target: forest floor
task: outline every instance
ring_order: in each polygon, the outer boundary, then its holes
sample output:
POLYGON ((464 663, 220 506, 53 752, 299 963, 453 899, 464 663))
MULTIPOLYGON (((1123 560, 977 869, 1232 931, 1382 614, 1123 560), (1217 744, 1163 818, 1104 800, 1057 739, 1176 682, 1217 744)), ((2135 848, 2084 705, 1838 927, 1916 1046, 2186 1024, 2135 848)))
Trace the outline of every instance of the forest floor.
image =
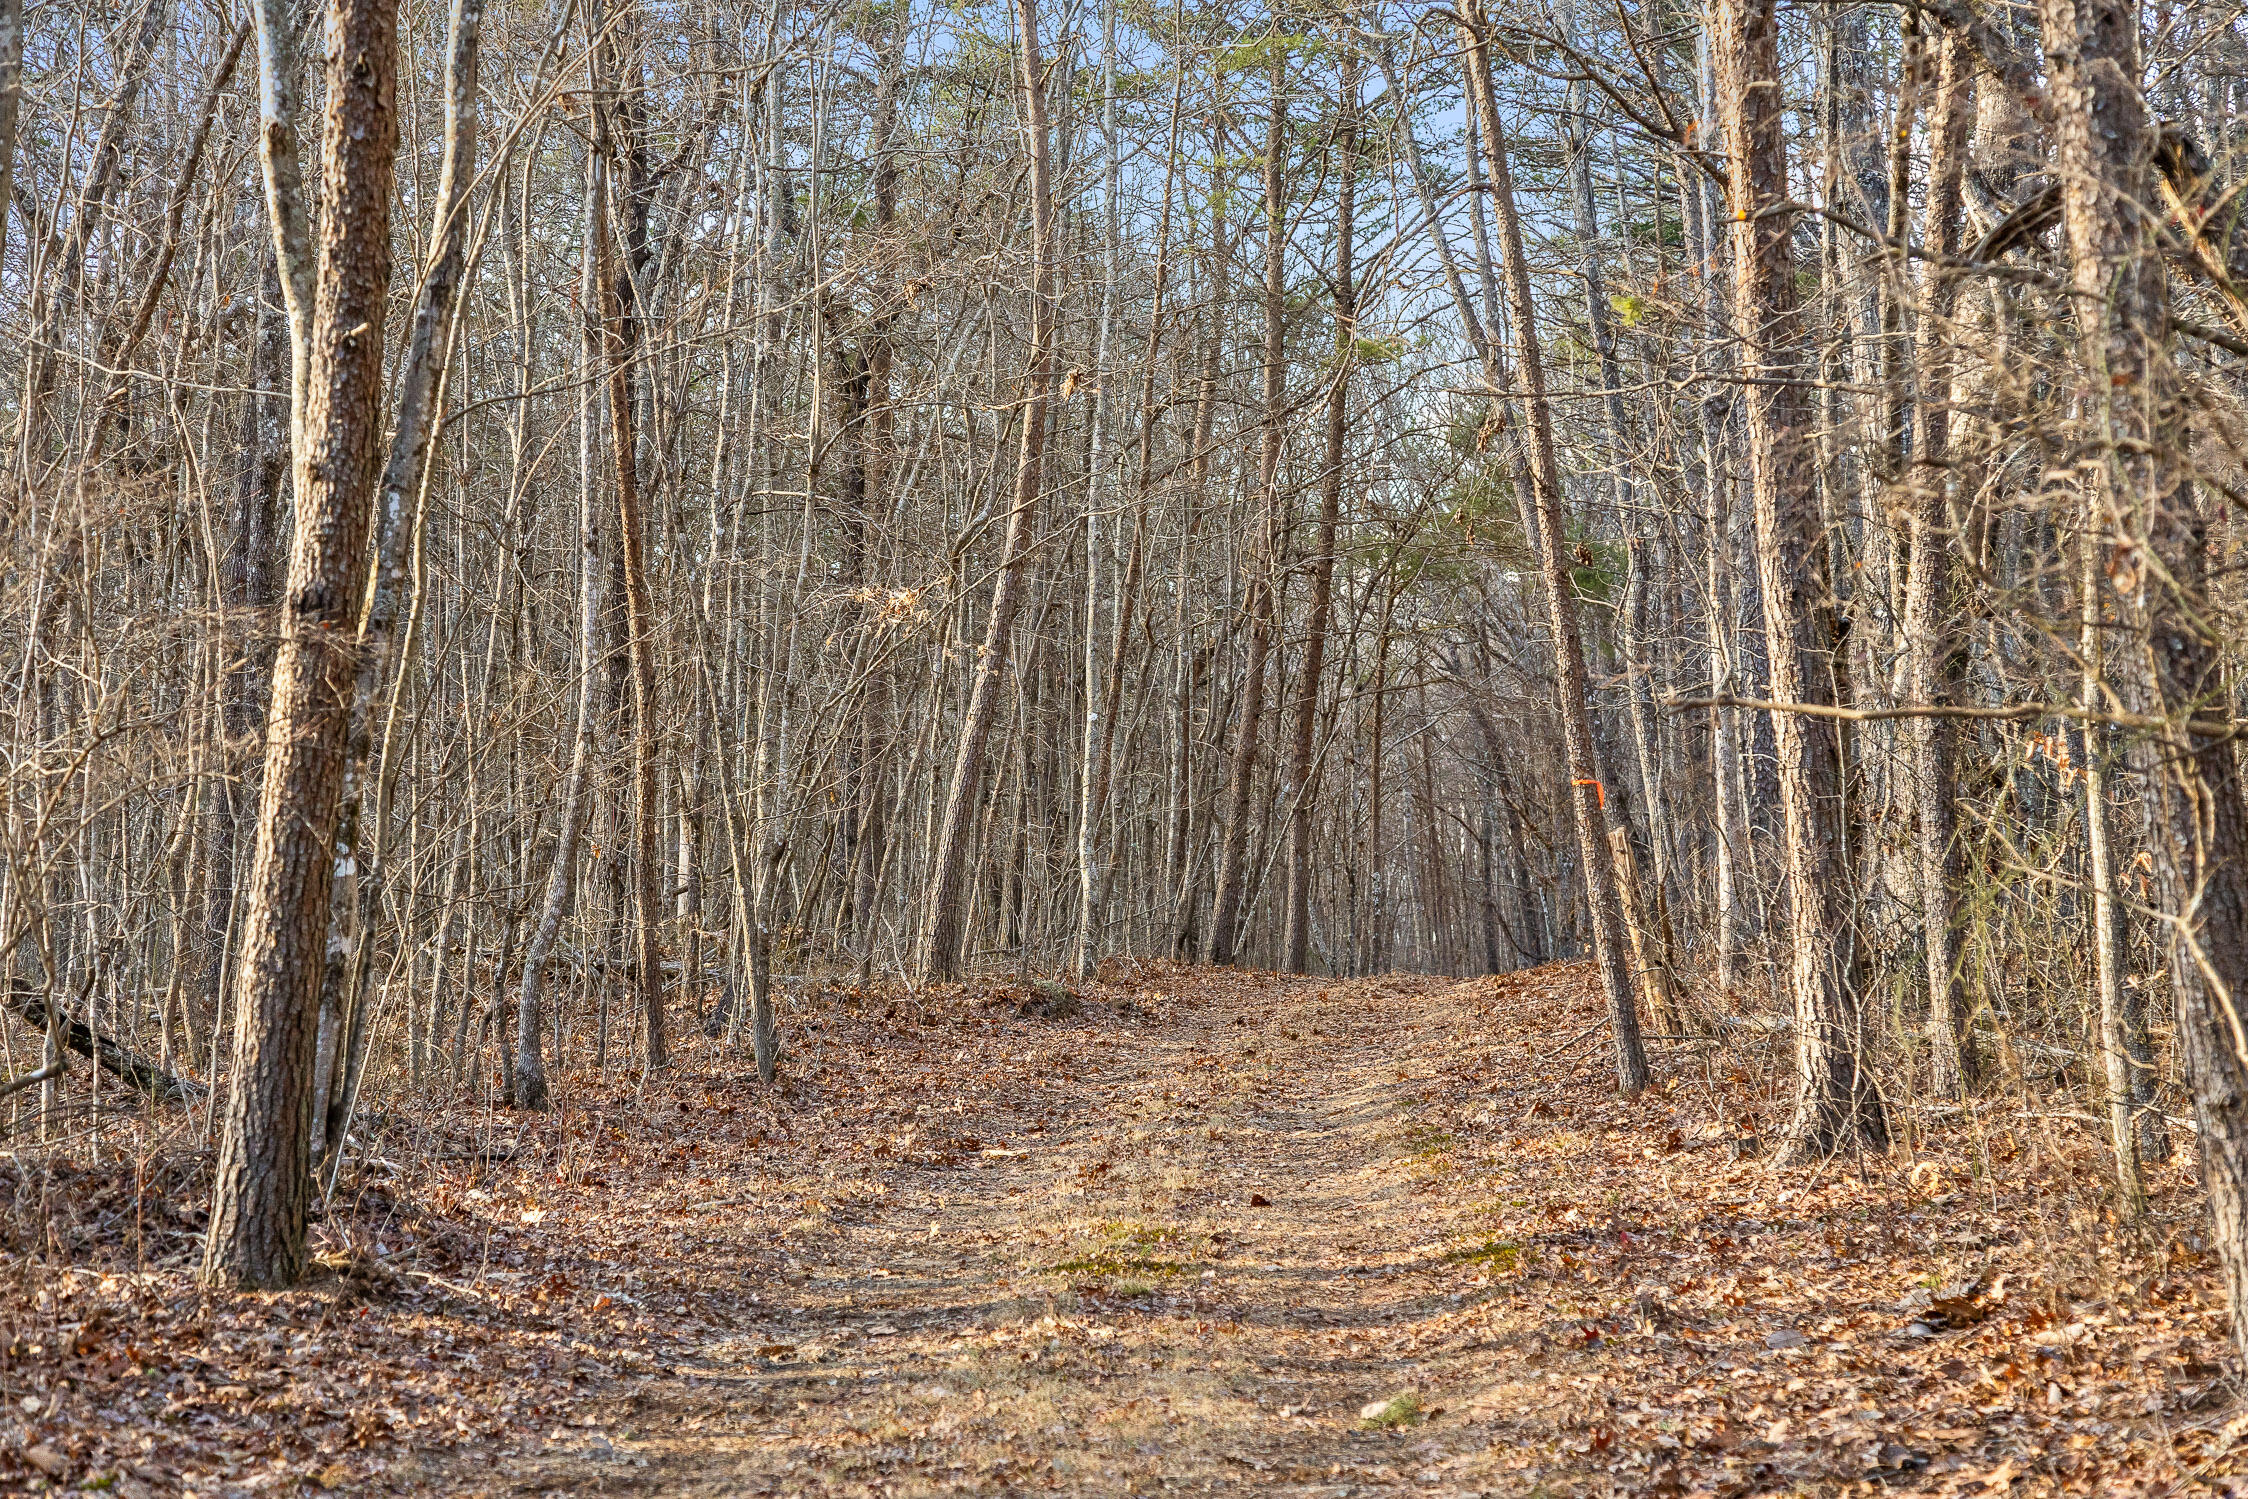
POLYGON ((201 1296, 189 1282, 205 1155, 153 1136, 127 1167, 12 1167, 13 1265, 0 1289, 0 1492, 793 1495, 1090 1494, 2248 1494, 2248 1448, 2189 1169, 2156 1172, 2156 1221, 2126 1234, 2107 1218, 2097 1146, 2068 1103, 2012 1092, 1883 1157, 1780 1168, 1768 1146, 1787 1078, 1770 1041, 1662 1046, 1657 1090, 1619 1103, 1588 970, 1562 966, 1494 979, 1303 980, 1154 966, 1070 993, 999 986, 795 999, 783 1087, 762 1089, 737 1056, 698 1036, 658 1079, 566 1077, 561 1110, 532 1118, 490 1109, 377 1121, 369 1158, 319 1225, 320 1276, 281 1296, 201 1296))

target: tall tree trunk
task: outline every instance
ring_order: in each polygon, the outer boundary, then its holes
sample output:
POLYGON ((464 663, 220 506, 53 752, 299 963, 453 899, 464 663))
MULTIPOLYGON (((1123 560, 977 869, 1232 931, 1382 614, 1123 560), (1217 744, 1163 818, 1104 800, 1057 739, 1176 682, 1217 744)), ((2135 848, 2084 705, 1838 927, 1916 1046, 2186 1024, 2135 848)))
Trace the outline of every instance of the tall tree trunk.
POLYGON ((1482 0, 1461 0, 1462 41, 1473 104, 1480 128, 1514 341, 1516 373, 1525 396, 1531 489, 1542 541, 1539 552, 1556 668, 1557 707, 1561 720, 1595 957, 1611 1019, 1619 1088, 1628 1096, 1643 1091, 1650 1079, 1627 960, 1625 930, 1606 824, 1606 796, 1589 714, 1587 672, 1577 620, 1560 476, 1530 280, 1503 129, 1492 86, 1482 0))
POLYGON ((2169 353, 2170 313, 2154 168, 2160 128, 2137 82, 2141 76, 2139 7, 2123 0, 2043 0, 2041 15, 2050 86, 2052 130, 2080 348, 2084 445, 2097 467, 2095 495, 2116 541, 2111 566, 2130 659, 2121 663, 2126 707, 2163 716, 2167 726, 2133 755, 2150 784, 2150 850, 2165 916, 2178 1035, 2194 1097, 2201 1167, 2237 1345, 2248 1352, 2248 1053, 2237 1003, 2248 990, 2248 818, 2227 715, 2230 704, 2207 582, 2208 527, 2189 475, 2192 433, 2169 353))
POLYGON ((1020 29, 1019 83, 1023 90, 1030 165, 1033 272, 1029 373, 1011 510, 999 570, 937 842, 921 943, 920 968, 934 978, 958 974, 965 944, 969 845, 973 834, 987 741, 1007 672, 1010 643, 1035 532, 1048 405, 1054 367, 1054 268, 1051 163, 1043 64, 1037 29, 1037 0, 1016 0, 1020 29))
POLYGON ((638 357, 640 298, 634 281, 644 192, 639 165, 638 102, 627 69, 637 73, 636 31, 628 25, 605 31, 596 47, 606 76, 594 112, 597 173, 595 244, 600 263, 602 317, 608 356, 605 380, 618 510, 618 549, 626 618, 633 729, 631 749, 631 986, 642 1029, 644 1068, 654 1070, 668 1065, 664 978, 657 932, 663 919, 658 739, 661 732, 655 671, 655 624, 645 558, 645 526, 640 485, 635 370, 638 357), (628 220, 620 248, 616 219, 628 220))
POLYGON ((336 840, 344 853, 332 899, 330 939, 323 980, 315 1107, 315 1135, 330 1152, 339 1142, 368 1035, 365 1001, 388 850, 390 792, 397 774, 388 732, 395 717, 409 553, 420 511, 451 353, 456 301, 463 275, 478 123, 476 98, 483 0, 453 0, 449 22, 443 147, 429 258, 423 274, 401 373, 391 445, 379 488, 373 577, 359 622, 353 703, 336 840), (378 761, 377 717, 386 718, 378 761))
MULTIPOLYGON (((2097 721, 2086 723, 2084 783, 2092 956, 2097 989, 2107 1111, 2122 1217, 2133 1221, 2143 1216, 2148 1206, 2136 1120, 2142 1050, 2131 1045, 2140 998, 2126 983, 2127 953, 2113 848, 2107 736, 2097 721)), ((2079 537, 2082 703, 2088 714, 2101 715, 2107 709, 2105 673, 2106 636, 2111 626, 2104 607, 2107 596, 2099 538, 2106 528, 2088 507, 2079 537)))
POLYGON ((1366 969, 1373 972, 1387 971, 1391 950, 1388 922, 1388 893, 1382 839, 1385 805, 1385 758, 1389 680, 1389 657, 1392 645, 1391 627, 1398 590, 1397 575, 1394 571, 1384 580, 1382 603, 1376 631, 1368 757, 1368 852, 1366 969))
MULTIPOLYGON (((1708 926, 1713 953, 1710 968, 1718 1003, 1730 1009, 1739 1003, 1743 892, 1753 869, 1746 813, 1734 791, 1743 783, 1740 766, 1742 742, 1738 710, 1720 705, 1709 710, 1712 868, 1708 926)), ((1734 463, 1724 386, 1707 380, 1696 410, 1704 504, 1706 644, 1714 695, 1721 699, 1740 692, 1738 649, 1733 626, 1732 558, 1734 463)), ((1693 263, 1699 309, 1711 329, 1724 328, 1727 297, 1721 274, 1723 237, 1716 227, 1716 205, 1698 156, 1681 146, 1672 157, 1678 177, 1681 218, 1693 263)), ((1704 370, 1724 362, 1720 344, 1707 338, 1696 351, 1695 364, 1704 370)), ((1715 139, 1713 98, 1704 98, 1705 117, 1692 122, 1705 146, 1715 139)), ((1697 87, 1707 96, 1707 30, 1698 39, 1697 87)))
POLYGON ((391 217, 396 149, 397 14, 393 0, 330 0, 326 117, 322 153, 323 204, 297 522, 281 622, 256 853, 247 892, 240 963, 235 1058, 201 1274, 209 1284, 263 1287, 289 1285, 301 1275, 312 1177, 312 1072, 337 805, 341 793, 354 672, 353 629, 365 584, 382 387, 382 330, 391 270, 391 217))
MULTIPOLYGON (((1818 573, 1820 519, 1806 386, 1808 354, 1797 294, 1784 130, 1784 92, 1774 0, 1718 0, 1715 51, 1733 230, 1735 313, 1744 383, 1742 401, 1772 693, 1781 702, 1831 707, 1835 695, 1828 666, 1835 634, 1818 573)), ((1774 723, 1784 835, 1781 854, 1789 917, 1787 969, 1797 1028, 1797 1095, 1787 1143, 1791 1156, 1819 1157, 1859 1144, 1877 1148, 1888 1141, 1885 1109, 1864 1070, 1853 934, 1846 919, 1851 882, 1845 847, 1839 737, 1830 720, 1782 711, 1774 723)))
MULTIPOLYGON (((1202 865, 1198 822, 1194 702, 1206 677, 1215 681, 1213 648, 1188 649, 1189 593, 1187 582, 1193 543, 1208 508, 1215 417, 1230 283, 1231 247, 1228 240, 1224 198, 1213 203, 1207 254, 1208 286, 1200 331, 1200 356, 1189 448, 1190 486, 1182 507, 1173 614, 1176 708, 1172 792, 1166 830, 1165 872, 1170 904, 1171 952, 1185 960, 1197 951, 1194 922, 1202 865)), ((1223 129, 1213 115, 1212 156, 1223 159, 1223 129)))
POLYGON ((274 619, 288 529, 282 489, 291 468, 292 441, 287 407, 266 391, 290 369, 290 337, 276 269, 267 262, 253 315, 248 363, 250 391, 244 400, 234 514, 221 583, 226 614, 225 647, 229 656, 222 688, 221 720, 228 748, 229 777, 218 793, 206 897, 206 997, 216 1011, 227 977, 225 951, 234 923, 235 894, 240 868, 247 861, 246 832, 254 836, 254 799, 248 774, 231 773, 249 755, 232 747, 251 740, 266 713, 275 636, 274 619))
MULTIPOLYGON (((1103 523, 1113 515, 1116 487, 1109 480, 1105 454, 1113 405, 1109 399, 1110 357, 1121 250, 1121 161, 1116 118, 1116 0, 1103 6, 1102 94, 1103 184, 1102 278, 1095 332, 1095 388, 1088 446, 1086 500, 1086 608, 1083 644, 1084 714, 1077 835, 1078 911, 1070 967, 1079 978, 1089 977, 1096 962, 1106 871, 1101 824, 1105 814, 1122 662, 1112 664, 1103 687, 1098 623, 1104 584, 1100 540, 1103 523)), ((1132 604, 1129 587, 1118 590, 1115 627, 1117 641, 1123 640, 1132 604)), ((1141 548, 1135 535, 1131 583, 1136 585, 1141 548)))
POLYGON ((1284 443, 1285 353, 1284 345, 1286 214, 1284 170, 1287 150, 1286 75, 1287 46, 1273 37, 1269 73, 1270 103, 1264 157, 1264 206, 1267 236, 1264 279, 1263 424, 1259 452, 1258 495, 1262 511, 1260 536, 1250 563, 1245 605, 1249 618, 1249 641, 1226 794, 1221 849, 1205 958, 1221 966, 1235 962, 1243 921, 1243 894, 1249 881, 1248 836, 1255 767, 1263 715, 1268 662, 1276 626, 1276 598, 1282 525, 1279 468, 1284 443))
POLYGON ((512 1103, 523 1110, 545 1109, 549 1101, 549 1085, 541 1051, 542 994, 546 971, 574 895, 599 690, 596 658, 600 634, 602 561, 599 540, 595 451, 600 423, 591 402, 590 387, 600 359, 601 338, 594 310, 599 304, 598 228, 600 163, 598 153, 588 151, 579 295, 581 314, 579 431, 578 602, 577 700, 571 758, 545 896, 526 948, 517 1000, 517 1035, 511 1081, 512 1103))
POLYGON ((1327 398, 1325 458, 1321 476, 1320 509, 1310 575, 1309 617, 1296 697, 1290 778, 1294 798, 1290 810, 1286 910, 1280 968, 1297 975, 1308 971, 1313 827, 1315 805, 1317 704, 1330 626, 1335 547, 1348 436, 1347 424, 1351 370, 1356 337, 1354 273, 1355 185, 1358 168, 1356 139, 1359 77, 1359 57, 1346 40, 1341 61, 1341 116, 1335 131, 1336 179, 1334 306, 1335 363, 1327 398))
MULTIPOLYGON (((1652 1017, 1667 1030, 1673 1028, 1668 933, 1660 917, 1668 874, 1666 820, 1658 818, 1660 791, 1654 771, 1654 733, 1646 703, 1647 663, 1638 658, 1646 596, 1646 546, 1637 534, 1628 535, 1629 575, 1624 603, 1616 625, 1625 678, 1625 712, 1644 801, 1653 869, 1652 892, 1643 888, 1631 850, 1628 819, 1611 814, 1608 834, 1633 960, 1652 1017)), ((1591 120, 1586 111, 1587 84, 1573 81, 1564 121, 1564 143, 1587 312, 1602 388, 1602 404, 1619 515, 1629 527, 1638 508, 1630 475, 1631 434, 1624 403, 1622 375, 1598 245, 1598 225, 1591 160, 1591 120)))
MULTIPOLYGON (((1943 41, 1935 101, 1930 120, 1931 149, 1922 241, 1931 256, 1918 340, 1918 390, 1913 467, 1905 479, 1909 514, 1909 562, 1902 630, 1909 692, 1915 703, 1940 704, 1949 700, 1955 647, 1949 626, 1954 593, 1947 491, 1952 319, 1958 284, 1947 263, 1959 253, 1963 218, 1963 184, 1973 106, 1972 66, 1962 42, 1943 41)), ((1915 781, 1918 871, 1927 967, 1930 1053, 1934 1086, 1945 1097, 1960 1097, 1977 1077, 1978 1066, 1960 968, 1961 938, 1956 906, 1962 866, 1956 831, 1953 723, 1932 714, 1909 720, 1915 781)))
MULTIPOLYGON (((850 902, 859 948, 859 983, 871 980, 877 925, 876 910, 887 843, 886 767, 895 732, 895 678, 891 664, 881 663, 866 686, 860 705, 859 804, 853 843, 859 857, 850 902)), ((896 303, 884 303, 874 315, 866 352, 866 400, 869 409, 864 503, 870 519, 881 512, 887 498, 895 415, 891 380, 896 303)), ((874 216, 877 234, 887 233, 895 220, 899 167, 896 141, 897 101, 903 72, 906 14, 895 13, 876 47, 879 71, 870 146, 873 160, 874 216)))

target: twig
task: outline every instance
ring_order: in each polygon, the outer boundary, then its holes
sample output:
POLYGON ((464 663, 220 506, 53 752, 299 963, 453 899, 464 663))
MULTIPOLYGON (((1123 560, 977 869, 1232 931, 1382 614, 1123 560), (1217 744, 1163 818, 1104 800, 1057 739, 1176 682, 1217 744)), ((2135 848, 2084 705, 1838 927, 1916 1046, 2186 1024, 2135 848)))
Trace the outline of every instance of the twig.
POLYGON ((1544 1055, 1551 1056, 1560 1054, 1601 1029, 1609 1023, 1603 1019, 1548 1048, 1544 1055))

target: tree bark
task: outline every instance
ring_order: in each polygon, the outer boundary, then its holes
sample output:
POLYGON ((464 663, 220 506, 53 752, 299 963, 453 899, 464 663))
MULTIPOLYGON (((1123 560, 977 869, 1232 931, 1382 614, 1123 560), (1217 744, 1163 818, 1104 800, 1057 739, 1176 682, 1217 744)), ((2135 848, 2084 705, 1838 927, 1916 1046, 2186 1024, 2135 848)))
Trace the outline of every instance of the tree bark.
POLYGON ((300 508, 283 606, 256 849, 247 892, 239 968, 235 1057, 201 1274, 208 1285, 287 1286, 302 1274, 313 1159, 311 1074, 327 923, 334 826, 342 784, 353 678, 353 628, 365 585, 382 387, 383 320, 391 272, 391 218, 396 142, 397 15, 394 0, 330 0, 326 115, 322 146, 323 211, 299 484, 300 508))
MULTIPOLYGON (((1835 631, 1816 572, 1820 533, 1815 464, 1810 442, 1806 339, 1798 302, 1784 131, 1784 98, 1774 0, 1719 0, 1715 46, 1723 146, 1728 162, 1743 411, 1772 693, 1778 701, 1831 707, 1835 697, 1829 666, 1835 631)), ((1799 714, 1774 715, 1783 826, 1782 871, 1788 900, 1787 974, 1796 1013, 1798 1077, 1787 1151, 1793 1157, 1822 1157, 1858 1144, 1878 1149, 1888 1141, 1885 1109, 1864 1070, 1862 1029, 1854 981, 1855 939, 1846 919, 1851 883, 1844 828, 1839 737, 1831 721, 1799 714)))
POLYGON ((11 1007, 27 1025, 94 1062, 96 1066, 159 1103, 193 1103, 209 1091, 203 1084, 177 1075, 137 1054, 84 1021, 68 1017, 67 1006, 56 1004, 50 1010, 50 997, 32 989, 18 974, 11 1007))
POLYGON ((379 757, 377 719, 394 719, 403 647, 401 617, 408 594, 407 563, 422 501, 449 363, 467 239, 469 187, 475 176, 478 68, 483 0, 452 0, 445 81, 445 127, 430 254, 410 324, 390 447, 379 489, 373 574, 360 620, 344 785, 336 835, 342 861, 332 898, 331 929, 322 995, 315 1109, 316 1137, 332 1152, 340 1138, 369 1033, 365 1002, 388 851, 390 794, 396 775, 385 721, 379 757))
POLYGON ((1359 60, 1346 40, 1341 63, 1341 118, 1336 125, 1335 271, 1333 281, 1335 360, 1326 406, 1326 451, 1321 475, 1320 508, 1311 566, 1306 640, 1296 694, 1289 785, 1294 789, 1290 815, 1285 921, 1280 968, 1287 973, 1308 972, 1313 826, 1317 769, 1314 750, 1319 688, 1324 671, 1331 616, 1335 549, 1347 444, 1350 376, 1356 340, 1356 302, 1353 275, 1359 60))
POLYGON ((632 65, 632 29, 626 27, 607 30, 595 50, 605 65, 601 102, 595 104, 596 202, 595 241, 607 362, 605 383, 618 514, 618 549, 626 618, 628 664, 633 723, 631 750, 631 988, 641 1023, 644 1068, 652 1071, 669 1065, 664 981, 658 933, 663 918, 658 741, 661 732, 654 658, 656 647, 653 603, 647 575, 635 381, 639 333, 639 296, 633 280, 643 191, 640 175, 636 93, 625 76, 632 65), (621 215, 630 220, 621 251, 616 220, 621 215))
POLYGON ((289 431, 293 468, 301 463, 308 389, 311 322, 314 312, 315 251, 312 243, 311 204, 305 193, 299 141, 301 47, 308 0, 255 0, 253 8, 258 54, 259 119, 258 150, 290 349, 289 431))
MULTIPOLYGON (((1190 487, 1183 507, 1172 620, 1175 638, 1176 746, 1166 839, 1165 869, 1170 905, 1171 952, 1189 960, 1199 948, 1193 924, 1202 867, 1198 819, 1194 701, 1206 681, 1216 681, 1214 646, 1188 651, 1189 598, 1186 583, 1194 540, 1208 508, 1214 429, 1232 258, 1223 197, 1213 205, 1210 226, 1211 241, 1205 257, 1211 291, 1205 299, 1194 412, 1189 443, 1190 487)), ((1223 132, 1214 115, 1211 149, 1215 158, 1224 157, 1223 132)))
MULTIPOLYGON (((2097 991, 2108 1123, 2122 1217, 2135 1222, 2148 1208, 2135 1118, 2139 1089, 2135 1072, 2142 1059, 2129 1042, 2138 999, 2125 984, 2127 958, 2113 849, 2108 758, 2100 724, 2087 724, 2083 772, 2087 849, 2086 879, 2092 899, 2090 938, 2097 991)), ((2105 528, 2088 512, 2079 538, 2082 701, 2087 713, 2105 709, 2106 584, 2101 571, 2098 538, 2105 528)))
POLYGON ((13 210, 16 147, 19 131, 23 37, 21 0, 0 0, 0 260, 4 260, 9 218, 13 210))
MULTIPOLYGON (((1973 76, 1963 43, 1948 38, 1942 45, 1935 103, 1930 118, 1930 159, 1922 243, 1932 256, 1918 337, 1918 389, 1913 466, 1907 477, 1909 561, 1902 631, 1910 701, 1932 704, 1950 702, 1955 648, 1950 626, 1954 592, 1946 477, 1956 279, 1945 263, 1959 252, 1963 219, 1963 182, 1973 110, 1973 76)), ((1960 969, 1961 939, 1956 909, 1963 866, 1956 834, 1953 720, 1932 714, 1909 720, 1914 771, 1918 868, 1929 994, 1928 1030, 1933 1084, 1941 1096, 1960 1097, 1980 1073, 1960 969)))
POLYGON ((2237 1346, 2248 1352, 2248 1049, 2237 1004, 2248 991, 2248 817, 2231 735, 2192 727, 2230 704, 2207 579, 2208 528, 2190 477, 2192 431, 2170 356, 2171 319, 2155 176, 2160 127, 2140 88, 2140 8, 2123 0, 2043 0, 2041 19, 2050 83, 2053 141, 2079 343, 2084 447, 2096 472, 2095 494, 2116 542, 2109 569, 2131 658, 2122 664, 2124 706, 2167 717, 2171 726, 2135 747, 2134 762, 2150 783, 2150 851, 2164 916, 2179 1040, 2194 1097, 2201 1168, 2237 1346))
MULTIPOLYGON (((1107 851, 1100 827, 1106 812, 1117 707, 1121 686, 1121 659, 1113 661, 1103 682, 1098 624, 1103 586, 1100 539, 1102 524, 1114 514, 1114 489, 1104 460, 1113 405, 1107 396, 1112 375, 1109 366, 1121 252, 1121 164, 1116 115, 1116 0, 1103 6, 1102 74, 1103 184, 1102 282, 1095 331, 1095 388, 1088 443, 1086 509, 1086 602, 1083 661, 1085 707, 1077 832, 1078 912, 1069 969, 1081 979, 1090 976, 1098 960, 1099 933, 1105 889, 1107 851)), ((1142 555, 1135 534, 1129 578, 1117 594, 1113 656, 1121 657, 1142 555)))

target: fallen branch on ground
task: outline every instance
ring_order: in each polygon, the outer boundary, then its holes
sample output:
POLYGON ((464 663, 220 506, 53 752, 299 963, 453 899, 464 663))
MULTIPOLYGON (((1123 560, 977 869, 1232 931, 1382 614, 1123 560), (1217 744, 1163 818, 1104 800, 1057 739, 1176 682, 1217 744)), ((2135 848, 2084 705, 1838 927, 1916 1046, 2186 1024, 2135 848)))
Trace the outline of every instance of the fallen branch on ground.
MULTIPOLYGON (((59 1040, 70 1049, 95 1062, 98 1067, 158 1102, 194 1102, 208 1094, 206 1085, 179 1076, 143 1058, 63 1012, 55 1029, 59 1040)), ((14 996, 13 1009, 25 1022, 45 1035, 51 1023, 46 997, 20 984, 14 996)))

